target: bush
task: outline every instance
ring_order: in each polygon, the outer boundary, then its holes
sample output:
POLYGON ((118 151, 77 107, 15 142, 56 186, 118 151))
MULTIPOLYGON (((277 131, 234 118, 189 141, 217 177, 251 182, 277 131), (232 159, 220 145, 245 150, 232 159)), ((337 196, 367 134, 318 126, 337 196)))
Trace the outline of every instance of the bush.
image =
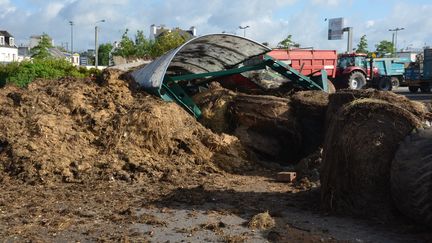
POLYGON ((77 68, 66 60, 49 58, 51 59, 35 59, 18 63, 11 63, 6 65, 0 66, 0 85, 3 86, 6 84, 12 84, 16 85, 20 87, 25 87, 34 80, 38 78, 51 79, 55 79, 63 77, 71 77, 82 78, 87 77, 93 74, 97 76, 100 72, 97 70, 88 70, 84 68, 77 68))

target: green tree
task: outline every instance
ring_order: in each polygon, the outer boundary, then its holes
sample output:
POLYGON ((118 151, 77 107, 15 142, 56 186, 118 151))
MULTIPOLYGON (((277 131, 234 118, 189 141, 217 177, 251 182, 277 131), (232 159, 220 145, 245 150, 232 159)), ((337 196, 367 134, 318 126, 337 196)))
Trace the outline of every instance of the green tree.
POLYGON ((292 35, 290 34, 288 34, 288 36, 280 42, 278 43, 278 47, 281 48, 288 49, 292 47, 300 47, 300 44, 293 41, 292 39, 292 35))
POLYGON ((154 41, 149 40, 145 38, 143 31, 138 30, 133 41, 128 35, 128 29, 126 29, 119 44, 119 48, 112 54, 127 58, 129 57, 150 58, 154 58, 164 54, 166 52, 183 44, 190 37, 187 35, 182 35, 180 31, 175 30, 171 31, 172 32, 167 31, 163 33, 154 41))
POLYGON ((360 39, 359 43, 358 43, 356 52, 359 53, 366 53, 366 55, 369 51, 368 50, 368 44, 367 42, 366 35, 363 35, 360 39))
POLYGON ((120 42, 119 43, 119 48, 113 53, 116 55, 123 56, 121 57, 126 57, 135 56, 135 44, 133 40, 128 36, 128 29, 126 29, 124 33, 120 42))
POLYGON ((103 44, 99 45, 98 52, 98 64, 102 66, 108 66, 109 64, 109 55, 113 47, 111 43, 105 43, 107 44, 103 44))
POLYGON ((146 58, 150 58, 151 54, 152 46, 155 43, 145 38, 144 34, 142 30, 138 30, 135 36, 135 54, 137 57, 146 58))
POLYGON ((166 32, 157 38, 152 47, 151 56, 154 58, 162 55, 166 52, 170 50, 178 47, 184 43, 187 39, 187 38, 183 36, 178 32, 180 31, 173 31, 169 32, 166 32))
POLYGON ((43 33, 39 42, 37 46, 33 47, 31 50, 31 54, 32 58, 39 59, 46 59, 51 57, 51 56, 49 52, 49 48, 52 48, 51 38, 45 33, 43 33))
POLYGON ((382 56, 390 54, 392 55, 394 52, 394 47, 392 42, 385 40, 384 40, 380 42, 376 45, 376 51, 378 55, 378 56, 382 56))

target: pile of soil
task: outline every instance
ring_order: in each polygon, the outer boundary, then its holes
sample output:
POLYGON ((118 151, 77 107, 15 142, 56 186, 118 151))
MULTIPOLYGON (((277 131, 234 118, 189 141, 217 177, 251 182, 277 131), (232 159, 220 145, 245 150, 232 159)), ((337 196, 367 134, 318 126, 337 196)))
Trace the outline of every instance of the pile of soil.
POLYGON ((251 168, 244 149, 237 138, 224 134, 218 135, 205 128, 179 106, 174 103, 164 102, 143 92, 132 92, 128 83, 119 78, 120 72, 108 69, 104 75, 105 79, 98 82, 86 79, 37 80, 24 89, 9 87, 0 90, 0 131, 0 169, 1 173, 0 180, 12 177, 28 182, 43 182, 58 181, 75 182, 91 179, 138 181, 164 181, 173 182, 186 180, 195 174, 205 175, 210 173, 228 171, 233 172, 246 170, 251 168))
POLYGON ((393 208, 390 192, 390 166, 399 144, 414 128, 422 126, 425 119, 430 116, 425 107, 420 103, 410 101, 404 97, 392 93, 368 90, 355 90, 351 91, 347 90, 331 95, 327 114, 328 128, 324 142, 323 161, 321 173, 321 197, 322 205, 326 210, 363 216, 377 217, 384 219, 391 217, 393 208))

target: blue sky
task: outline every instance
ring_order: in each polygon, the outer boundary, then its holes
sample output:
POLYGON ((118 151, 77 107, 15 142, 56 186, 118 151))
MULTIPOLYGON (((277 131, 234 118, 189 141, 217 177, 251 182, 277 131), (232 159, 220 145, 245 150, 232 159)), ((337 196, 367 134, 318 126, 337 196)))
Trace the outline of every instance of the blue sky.
POLYGON ((304 46, 319 49, 335 49, 345 51, 346 41, 328 41, 326 37, 328 23, 323 20, 327 18, 344 17, 346 25, 354 28, 354 46, 362 35, 367 35, 370 50, 374 48, 375 44, 382 40, 391 40, 391 34, 388 29, 398 27, 406 28, 398 34, 398 48, 410 47, 419 48, 425 45, 432 45, 432 1, 426 0, 403 1, 399 0, 246 0, 182 0, 17 0, 0 0, 0 30, 6 30, 16 37, 18 43, 27 44, 30 35, 47 33, 54 38, 56 46, 70 41, 70 31, 69 20, 74 20, 74 50, 83 50, 94 47, 94 25, 98 20, 105 19, 105 23, 100 24, 100 42, 113 42, 119 39, 127 27, 132 35, 138 30, 143 30, 148 36, 150 24, 154 24, 187 29, 191 26, 196 26, 199 35, 224 31, 243 34, 237 27, 248 25, 247 37, 262 42, 268 42, 274 46, 287 35, 291 34, 294 40, 304 46))

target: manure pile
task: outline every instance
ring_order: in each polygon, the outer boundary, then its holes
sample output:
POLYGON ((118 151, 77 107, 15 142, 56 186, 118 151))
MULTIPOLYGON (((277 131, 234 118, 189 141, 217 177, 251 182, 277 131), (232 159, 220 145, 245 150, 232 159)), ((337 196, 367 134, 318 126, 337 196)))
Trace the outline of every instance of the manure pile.
POLYGON ((109 70, 104 73, 104 80, 97 82, 87 79, 38 80, 30 84, 28 88, 20 89, 13 87, 6 87, 0 91, 0 179, 15 178, 31 183, 38 183, 58 181, 77 182, 90 179, 138 181, 164 181, 173 182, 185 180, 192 175, 214 173, 226 171, 233 172, 251 169, 251 164, 247 160, 246 152, 237 138, 224 134, 218 135, 205 128, 175 103, 164 102, 143 92, 133 92, 126 81, 119 79, 120 72, 109 70))

